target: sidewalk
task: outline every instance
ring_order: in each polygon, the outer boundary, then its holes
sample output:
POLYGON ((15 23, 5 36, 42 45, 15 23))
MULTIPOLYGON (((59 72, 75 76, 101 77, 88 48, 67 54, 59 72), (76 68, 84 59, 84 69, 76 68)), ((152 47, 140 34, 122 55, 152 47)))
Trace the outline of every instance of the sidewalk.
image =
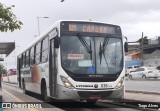
POLYGON ((19 87, 18 84, 5 82, 2 82, 2 86, 4 84, 10 85, 14 87, 19 87))
POLYGON ((130 100, 136 101, 147 102, 156 102, 160 103, 160 94, 153 94, 149 93, 135 92, 125 92, 125 99, 130 100))

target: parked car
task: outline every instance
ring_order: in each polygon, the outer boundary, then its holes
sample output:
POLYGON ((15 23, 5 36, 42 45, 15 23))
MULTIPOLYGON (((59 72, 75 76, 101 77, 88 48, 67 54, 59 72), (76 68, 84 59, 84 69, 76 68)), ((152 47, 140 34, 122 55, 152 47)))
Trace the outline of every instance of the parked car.
POLYGON ((149 78, 156 78, 160 77, 160 71, 155 68, 151 67, 140 67, 134 71, 131 71, 129 74, 129 79, 136 78, 140 78, 144 79, 149 78))
POLYGON ((129 66, 125 71, 125 75, 128 76, 130 72, 134 71, 141 66, 135 65, 133 66, 129 66))

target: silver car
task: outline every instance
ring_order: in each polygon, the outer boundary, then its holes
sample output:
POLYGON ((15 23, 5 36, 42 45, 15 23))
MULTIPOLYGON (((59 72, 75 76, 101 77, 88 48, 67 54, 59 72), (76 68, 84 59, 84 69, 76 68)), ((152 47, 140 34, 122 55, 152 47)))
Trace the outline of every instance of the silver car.
POLYGON ((129 74, 129 79, 138 78, 146 79, 147 78, 156 78, 160 77, 160 71, 152 67, 141 67, 135 70, 136 71, 131 71, 129 74))

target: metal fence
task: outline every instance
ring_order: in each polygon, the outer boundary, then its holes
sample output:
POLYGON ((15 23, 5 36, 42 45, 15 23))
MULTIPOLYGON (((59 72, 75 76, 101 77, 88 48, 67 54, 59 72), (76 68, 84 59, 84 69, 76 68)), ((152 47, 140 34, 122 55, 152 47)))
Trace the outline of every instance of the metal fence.
POLYGON ((143 66, 143 62, 139 59, 133 59, 130 61, 125 61, 125 68, 129 68, 127 67, 138 65, 139 66, 143 66))

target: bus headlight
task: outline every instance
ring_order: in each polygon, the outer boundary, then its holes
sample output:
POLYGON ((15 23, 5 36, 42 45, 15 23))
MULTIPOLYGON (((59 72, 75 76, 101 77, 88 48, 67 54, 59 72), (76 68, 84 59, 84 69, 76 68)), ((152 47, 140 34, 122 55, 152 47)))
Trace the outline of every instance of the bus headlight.
POLYGON ((66 88, 74 88, 74 87, 69 81, 67 78, 61 75, 60 76, 60 77, 63 83, 66 88))
POLYGON ((117 89, 121 87, 122 87, 124 79, 124 77, 122 77, 120 81, 118 83, 115 88, 117 89))

